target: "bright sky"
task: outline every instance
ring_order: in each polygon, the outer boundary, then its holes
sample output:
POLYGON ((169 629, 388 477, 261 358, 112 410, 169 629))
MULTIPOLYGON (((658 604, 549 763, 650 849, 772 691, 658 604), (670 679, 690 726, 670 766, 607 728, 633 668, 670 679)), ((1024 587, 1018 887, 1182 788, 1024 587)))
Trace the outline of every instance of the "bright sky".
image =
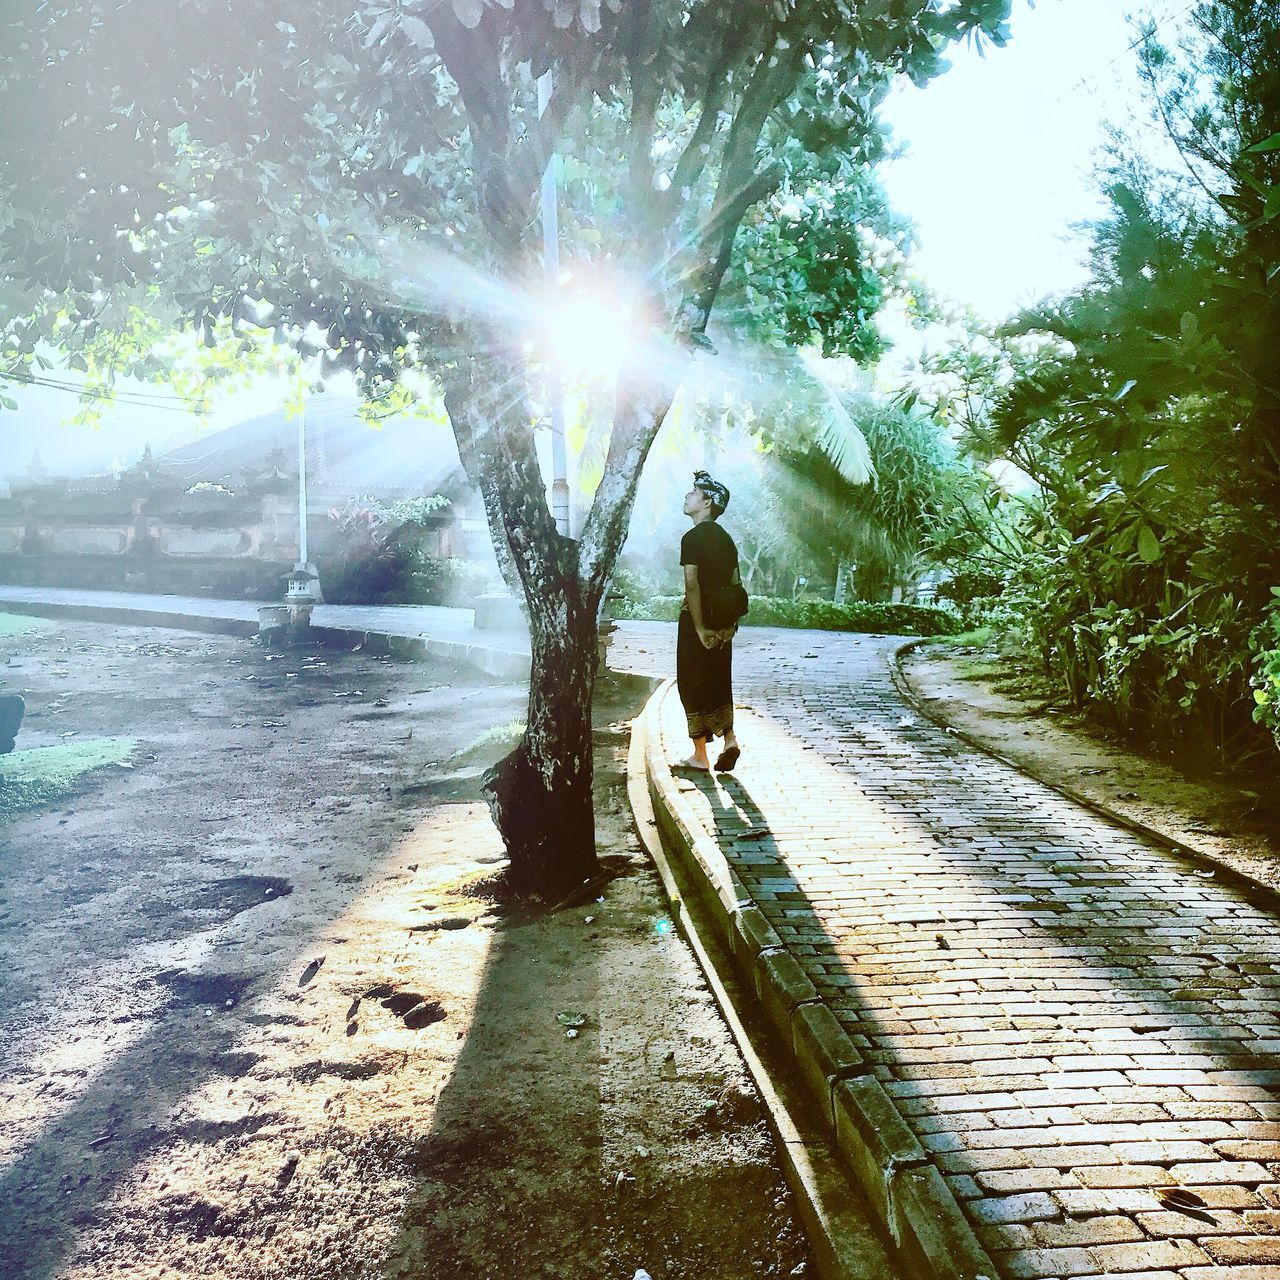
POLYGON ((898 140, 907 143, 908 154, 884 168, 883 178, 894 205, 916 223, 920 241, 915 265, 937 289, 996 321, 1023 305, 1082 283, 1084 240, 1070 228, 1101 210, 1090 171, 1107 123, 1147 116, 1130 46, 1135 37, 1126 15, 1150 12, 1167 34, 1190 5, 1184 0, 1037 0, 1015 0, 1010 44, 980 57, 968 46, 954 50, 951 69, 921 91, 906 83, 890 96, 885 114, 898 140))

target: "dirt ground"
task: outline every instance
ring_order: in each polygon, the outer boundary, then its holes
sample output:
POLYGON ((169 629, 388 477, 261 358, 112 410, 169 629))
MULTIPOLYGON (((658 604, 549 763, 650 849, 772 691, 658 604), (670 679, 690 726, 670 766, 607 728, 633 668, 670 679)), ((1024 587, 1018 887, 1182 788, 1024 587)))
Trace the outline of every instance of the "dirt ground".
POLYGON ((1274 788, 1264 781, 1234 779, 1227 771, 1210 772, 1177 762, 1179 743, 1167 743, 1163 752, 1139 750, 1140 744, 1109 738, 1083 718, 1047 704, 1046 694, 1019 673, 1016 665, 988 650, 948 644, 929 644, 909 652, 902 666, 911 686, 931 710, 990 749, 1023 766, 1028 771, 1165 834, 1273 888, 1280 889, 1280 811, 1276 810, 1274 788))
POLYGON ((620 873, 597 902, 552 914, 512 911, 485 888, 502 863, 497 838, 477 797, 479 773, 503 748, 495 729, 523 716, 523 691, 459 669, 398 664, 363 652, 271 653, 245 641, 173 632, 63 623, 0 637, 3 688, 28 697, 20 749, 124 740, 130 749, 80 777, 72 793, 0 819, 0 1272, 7 1280, 460 1278, 631 1280, 642 1267, 656 1280, 804 1276, 811 1268, 756 1095, 689 952, 675 933, 631 826, 623 777, 628 724, 642 697, 617 685, 601 701, 597 753, 599 838, 620 873))

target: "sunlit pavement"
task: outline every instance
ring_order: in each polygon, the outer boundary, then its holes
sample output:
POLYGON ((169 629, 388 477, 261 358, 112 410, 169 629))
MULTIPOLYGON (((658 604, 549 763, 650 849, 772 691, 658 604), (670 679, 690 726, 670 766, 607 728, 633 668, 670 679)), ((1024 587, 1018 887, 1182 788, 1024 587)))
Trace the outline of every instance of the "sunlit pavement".
MULTIPOLYGON (((180 618, 222 624, 230 630, 251 634, 257 628, 259 601, 61 588, 0 585, 0 609, 27 605, 80 617, 143 623, 149 618, 157 625, 176 625, 180 618)), ((505 631, 475 630, 472 609, 418 605, 384 606, 320 605, 313 610, 312 624, 333 631, 349 631, 354 636, 373 634, 485 647, 521 657, 529 653, 528 635, 505 631)), ((673 673, 675 624, 621 622, 608 661, 615 670, 663 676, 673 673)), ((745 633, 738 647, 752 644, 751 636, 773 634, 771 629, 745 633)))
MULTIPOLYGON (((57 610, 74 610, 81 616, 97 614, 107 621, 112 614, 151 615, 168 619, 183 617, 223 622, 244 629, 257 627, 259 601, 0 584, 0 608, 27 604, 57 610)), ((385 606, 319 605, 313 610, 312 624, 332 630, 348 630, 355 635, 373 632, 412 639, 430 639, 456 643, 483 644, 511 654, 529 654, 528 635, 475 630, 472 609, 417 605, 385 606)), ((617 633, 609 655, 609 665, 618 670, 660 676, 674 673, 674 623, 618 622, 617 633)), ((773 628, 744 631, 737 648, 748 649, 762 637, 775 634, 773 628)))
MULTIPOLYGON (((1184 1280, 1276 1280, 1280 1275, 1280 970, 1273 913, 916 717, 896 693, 888 671, 894 638, 758 629, 743 631, 734 660, 744 754, 735 776, 676 782, 940 1170, 1004 1276, 1049 1277, 1135 1273, 1184 1280)), ((631 623, 616 640, 613 662, 671 673, 670 636, 658 627, 631 623)), ((669 697, 661 732, 669 760, 689 751, 678 700, 669 697)))

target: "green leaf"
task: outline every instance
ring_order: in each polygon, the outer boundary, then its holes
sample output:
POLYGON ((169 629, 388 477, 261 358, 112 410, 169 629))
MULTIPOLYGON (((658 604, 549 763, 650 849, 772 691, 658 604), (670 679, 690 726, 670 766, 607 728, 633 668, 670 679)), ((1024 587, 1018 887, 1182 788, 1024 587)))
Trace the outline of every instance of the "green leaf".
POLYGON ((1144 524, 1139 529, 1137 546, 1140 558, 1146 563, 1154 563, 1161 558, 1161 544, 1156 535, 1148 525, 1144 524))
POLYGON ((454 14, 460 24, 466 28, 473 29, 478 26, 483 16, 484 5, 482 0, 452 0, 452 6, 454 14))
POLYGON ((432 47, 432 38, 430 30, 426 23, 418 18, 406 15, 401 17, 400 23, 401 29, 413 45, 418 48, 424 49, 432 47))
POLYGON ((1246 148, 1247 152, 1256 153, 1268 152, 1280 150, 1280 133, 1276 133, 1246 148))

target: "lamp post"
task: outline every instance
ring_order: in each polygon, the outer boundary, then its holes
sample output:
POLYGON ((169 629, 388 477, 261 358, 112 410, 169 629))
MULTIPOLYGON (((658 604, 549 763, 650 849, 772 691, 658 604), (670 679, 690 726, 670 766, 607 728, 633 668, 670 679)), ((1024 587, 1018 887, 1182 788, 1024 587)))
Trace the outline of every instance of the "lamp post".
POLYGON ((298 498, 299 504, 299 545, 298 563, 294 568, 306 568, 308 559, 307 528, 307 499, 306 440, 306 402, 304 398, 298 417, 298 466, 299 488, 298 498))
POLYGON ((307 534, 308 496, 307 492, 306 403, 305 397, 298 418, 298 559, 287 580, 286 599, 290 626, 296 629, 309 626, 312 606, 320 600, 318 574, 309 560, 307 534))
MULTIPOLYGON (((547 392, 550 403, 550 416, 552 439, 552 512, 558 531, 565 536, 570 536, 570 508, 565 434, 564 395, 561 375, 553 357, 547 365, 547 392)), ((549 157, 542 177, 540 190, 544 253, 544 277, 549 296, 554 296, 559 280, 558 227, 558 204, 556 158, 553 152, 549 157)), ((537 81, 539 118, 544 115, 550 102, 553 86, 552 72, 547 70, 537 81)))

